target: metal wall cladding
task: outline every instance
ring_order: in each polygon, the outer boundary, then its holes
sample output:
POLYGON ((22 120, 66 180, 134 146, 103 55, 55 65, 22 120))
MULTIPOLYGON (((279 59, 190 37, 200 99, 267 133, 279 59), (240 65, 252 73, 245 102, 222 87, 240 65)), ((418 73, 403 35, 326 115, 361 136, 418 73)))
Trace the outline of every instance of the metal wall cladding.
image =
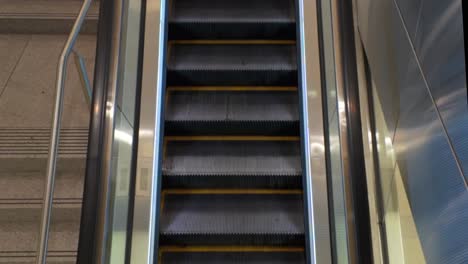
POLYGON ((400 168, 423 250, 427 263, 468 263, 468 192, 467 188, 468 170, 468 108, 465 69, 461 0, 357 0, 359 29, 377 91, 376 97, 380 100, 388 129, 391 133, 397 161, 400 168))

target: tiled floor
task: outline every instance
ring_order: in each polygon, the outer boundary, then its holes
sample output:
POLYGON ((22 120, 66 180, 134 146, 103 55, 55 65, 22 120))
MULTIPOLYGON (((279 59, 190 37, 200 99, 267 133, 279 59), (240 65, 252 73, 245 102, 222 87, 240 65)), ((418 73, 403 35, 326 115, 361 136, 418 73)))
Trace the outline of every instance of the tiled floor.
MULTIPOLYGON (((57 65, 60 54, 66 39, 66 35, 8 35, 0 35, 0 131, 5 138, 6 132, 13 139, 10 145, 25 138, 7 131, 13 128, 19 131, 32 131, 25 128, 50 128, 54 99, 57 65)), ((23 160, 26 165, 16 166, 3 166, 0 172, 0 263, 34 263, 38 234, 45 172, 43 168, 45 164, 45 157, 36 158, 32 155, 19 156, 15 153, 14 160, 23 160), (39 164, 42 166, 25 166, 30 163, 39 164)), ((80 166, 68 166, 64 171, 63 159, 59 159, 54 205, 49 249, 55 257, 50 263, 72 263, 76 255, 85 161, 85 156, 78 158, 80 166)), ((85 100, 73 57, 71 56, 66 79, 62 128, 77 130, 88 127, 90 110, 85 100)), ((95 52, 96 37, 92 35, 81 35, 75 48, 85 59, 89 76, 92 81, 95 52)), ((33 143, 38 140, 49 140, 40 134, 21 144, 32 147, 25 152, 32 153, 38 150, 43 143, 33 143)), ((0 163, 9 161, 13 157, 3 154, 0 158, 0 163)))

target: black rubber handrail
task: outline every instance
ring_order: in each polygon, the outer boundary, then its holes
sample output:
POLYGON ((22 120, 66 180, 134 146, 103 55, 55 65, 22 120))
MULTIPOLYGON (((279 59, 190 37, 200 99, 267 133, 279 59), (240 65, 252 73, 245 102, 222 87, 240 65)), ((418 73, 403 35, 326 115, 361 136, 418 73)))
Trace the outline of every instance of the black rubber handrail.
POLYGON ((111 39, 112 34, 113 8, 114 1, 110 0, 100 0, 100 7, 97 40, 93 91, 91 107, 86 167, 86 172, 84 184, 82 212, 81 215, 77 262, 79 264, 88 264, 93 263, 93 258, 95 250, 95 232, 98 191, 100 182, 101 166, 101 158, 103 150, 104 130, 105 107, 108 83, 109 79, 109 66, 111 39))
POLYGON ((340 43, 342 62, 343 83, 345 92, 345 107, 347 123, 348 147, 349 165, 351 180, 350 178, 352 197, 352 201, 354 216, 356 248, 355 249, 357 259, 357 263, 373 263, 372 245, 370 220, 368 198, 368 192, 365 166, 361 118, 360 112, 359 88, 357 67, 355 37, 352 1, 343 0, 339 0, 339 8, 338 13, 341 32, 339 33, 342 37, 340 43))

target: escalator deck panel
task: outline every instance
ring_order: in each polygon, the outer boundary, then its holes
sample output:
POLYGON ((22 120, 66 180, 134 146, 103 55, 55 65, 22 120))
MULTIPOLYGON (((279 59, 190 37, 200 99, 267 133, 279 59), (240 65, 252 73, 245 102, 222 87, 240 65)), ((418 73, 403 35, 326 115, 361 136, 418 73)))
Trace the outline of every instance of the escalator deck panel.
POLYGON ((298 141, 169 141, 166 145, 166 154, 163 163, 163 175, 236 175, 240 176, 245 175, 270 176, 268 175, 291 176, 301 175, 300 149, 300 145, 298 141))
POLYGON ((162 264, 217 264, 221 263, 226 264, 305 264, 304 252, 194 252, 190 252, 186 253, 166 253, 162 254, 162 264))
POLYGON ((236 244, 271 244, 280 245, 284 243, 289 244, 301 244, 304 233, 302 194, 193 194, 189 195, 183 194, 169 194, 165 196, 160 222, 161 242, 166 241, 203 244, 221 243, 236 244))

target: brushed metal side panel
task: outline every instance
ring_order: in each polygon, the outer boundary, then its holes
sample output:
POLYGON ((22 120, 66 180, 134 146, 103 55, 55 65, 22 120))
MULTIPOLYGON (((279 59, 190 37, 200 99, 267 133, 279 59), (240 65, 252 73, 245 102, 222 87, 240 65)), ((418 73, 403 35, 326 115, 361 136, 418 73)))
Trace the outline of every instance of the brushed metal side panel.
POLYGON ((403 19, 406 26, 408 30, 408 32, 412 40, 414 40, 414 36, 415 37, 418 24, 421 11, 421 6, 422 8, 424 0, 396 0, 397 3, 400 8, 403 19))
MULTIPOLYGON (((456 94, 452 89, 458 91, 462 83, 454 80, 459 73, 461 64, 456 58, 465 56, 442 40, 437 48, 427 48, 438 42, 433 38, 426 38, 426 50, 416 45, 416 50, 411 40, 411 33, 404 21, 404 13, 396 0, 382 0, 376 1, 358 0, 360 34, 368 57, 373 79, 376 84, 377 92, 376 97, 380 100, 388 127, 396 132, 388 140, 395 148, 395 154, 402 176, 427 263, 468 263, 468 229, 465 225, 468 221, 468 192, 465 179, 458 163, 460 153, 455 144, 455 136, 463 142, 467 134, 463 119, 459 116, 449 123, 443 112, 457 113, 459 106, 448 98, 460 96, 466 100, 466 94, 456 94), (453 132, 450 125, 446 124, 453 124, 455 128, 465 132, 464 136, 453 132), (446 89, 432 87, 438 81, 446 89), (443 55, 445 49, 451 49, 443 55)), ((439 30, 440 22, 431 26, 432 30, 439 30)), ((434 1, 441 5, 451 1, 434 1)), ((434 5, 431 10, 444 10, 434 5)), ((422 14, 420 24, 425 24, 422 14)), ((446 38, 448 33, 439 33, 446 38)), ((445 21, 450 28, 450 22, 445 21)), ((428 15, 433 18, 437 15, 428 15)))
POLYGON ((437 111, 428 93, 421 73, 417 65, 415 58, 407 48, 408 59, 401 61, 401 65, 408 64, 408 73, 400 89, 400 117, 396 135, 393 144, 398 165, 403 179, 417 229, 427 263, 454 263, 456 259, 460 257, 463 252, 456 249, 459 245, 468 245, 468 231, 462 223, 468 221, 460 212, 468 211, 468 194, 456 162, 453 156, 442 125, 437 115, 437 111))
POLYGON ((398 62, 405 58, 398 58, 405 55, 396 52, 401 49, 404 44, 399 41, 392 32, 395 32, 397 27, 400 27, 400 21, 394 16, 395 12, 389 12, 393 9, 393 4, 391 0, 378 0, 367 2, 367 0, 358 0, 358 6, 359 26, 361 38, 371 67, 373 78, 378 84, 379 94, 385 101, 381 101, 387 127, 393 138, 398 120, 399 112, 399 92, 397 88, 402 86, 401 81, 407 73, 406 69, 404 65, 398 65, 398 62))
POLYGON ((455 153, 458 159, 464 174, 466 180, 468 180, 468 100, 467 92, 464 43, 463 20, 461 0, 426 0, 423 6, 415 43, 415 49, 431 93, 437 105, 437 110, 439 111, 455 153))

